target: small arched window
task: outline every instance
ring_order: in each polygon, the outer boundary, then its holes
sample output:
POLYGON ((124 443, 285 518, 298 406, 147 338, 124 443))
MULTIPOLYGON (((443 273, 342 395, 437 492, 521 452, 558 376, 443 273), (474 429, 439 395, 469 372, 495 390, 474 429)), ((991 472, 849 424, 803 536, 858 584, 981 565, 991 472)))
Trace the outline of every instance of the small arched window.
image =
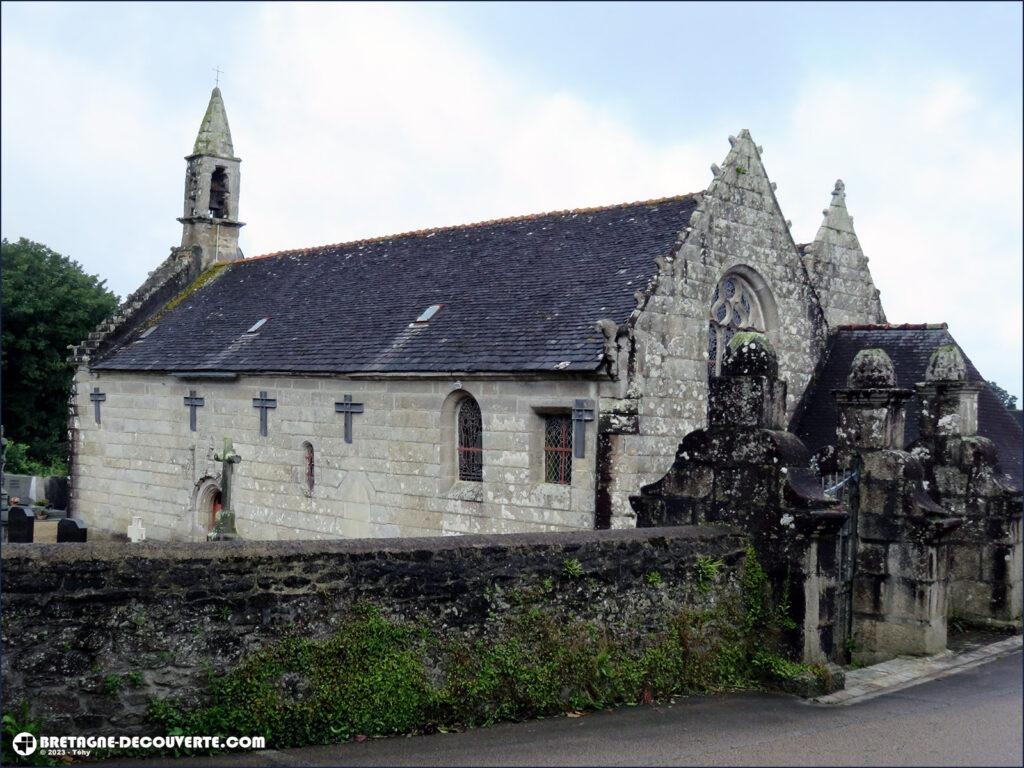
POLYGON ((313 492, 315 483, 315 456, 313 446, 309 441, 303 444, 304 451, 305 483, 307 492, 311 494, 313 492))
POLYGON ((766 331, 764 318, 757 294, 749 282, 738 273, 731 272, 723 276, 716 286, 711 302, 708 333, 708 364, 709 376, 720 376, 722 358, 730 339, 739 330, 754 330, 762 332, 766 331))
POLYGON ((480 408, 473 397, 467 396, 458 405, 456 418, 457 426, 459 480, 478 482, 482 480, 482 420, 480 408))
POLYGON ((227 206, 228 188, 228 179, 226 167, 217 166, 212 174, 211 179, 209 209, 211 218, 227 218, 228 214, 227 206))

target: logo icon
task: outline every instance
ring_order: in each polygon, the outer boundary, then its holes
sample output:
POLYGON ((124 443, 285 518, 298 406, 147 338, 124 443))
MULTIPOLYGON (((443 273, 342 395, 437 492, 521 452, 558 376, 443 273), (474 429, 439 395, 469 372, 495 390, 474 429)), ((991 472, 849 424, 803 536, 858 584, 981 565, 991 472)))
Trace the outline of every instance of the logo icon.
POLYGON ((23 757, 29 756, 35 752, 37 748, 37 738, 31 734, 26 732, 22 732, 17 735, 13 741, 12 745, 16 753, 23 757))

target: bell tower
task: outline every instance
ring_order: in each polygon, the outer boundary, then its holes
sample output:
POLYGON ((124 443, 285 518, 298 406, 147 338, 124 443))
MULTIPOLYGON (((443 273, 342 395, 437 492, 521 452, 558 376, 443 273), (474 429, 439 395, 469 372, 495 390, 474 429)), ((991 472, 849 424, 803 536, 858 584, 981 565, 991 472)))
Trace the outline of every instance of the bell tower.
POLYGON ((220 89, 214 87, 191 154, 185 158, 187 162, 183 216, 178 219, 183 225, 182 248, 201 249, 201 265, 203 270, 216 263, 233 261, 243 257, 238 245, 239 230, 244 224, 238 220, 238 204, 240 173, 240 159, 234 155, 230 130, 220 89))

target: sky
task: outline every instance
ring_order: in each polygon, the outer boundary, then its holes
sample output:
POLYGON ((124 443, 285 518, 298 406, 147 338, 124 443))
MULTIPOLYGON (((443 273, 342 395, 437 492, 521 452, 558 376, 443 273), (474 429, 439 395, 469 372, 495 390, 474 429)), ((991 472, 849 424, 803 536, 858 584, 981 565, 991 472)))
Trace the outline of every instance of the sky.
POLYGON ((7 238, 29 237, 73 258, 124 298, 179 244, 185 165, 218 68, 240 170, 241 249, 248 255, 503 216, 661 197, 704 189, 729 149, 727 136, 750 129, 798 243, 813 240, 837 177, 846 183, 847 202, 890 322, 945 322, 983 375, 1022 396, 1022 6, 1017 3, 398 4, 148 3, 80 4, 4 2, 0 9, 0 231, 7 238))

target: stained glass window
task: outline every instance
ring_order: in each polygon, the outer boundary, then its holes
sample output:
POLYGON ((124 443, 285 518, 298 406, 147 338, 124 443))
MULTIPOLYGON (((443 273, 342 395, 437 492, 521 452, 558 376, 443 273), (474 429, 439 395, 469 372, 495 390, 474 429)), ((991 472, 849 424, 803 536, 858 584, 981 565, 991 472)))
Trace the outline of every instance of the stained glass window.
POLYGON ((572 424, 569 415, 553 415, 545 418, 545 438, 544 449, 545 471, 545 483, 571 484, 572 454, 572 424))
POLYGON ((478 404, 473 398, 467 397, 459 404, 457 416, 459 479, 478 482, 482 480, 482 418, 478 404))

